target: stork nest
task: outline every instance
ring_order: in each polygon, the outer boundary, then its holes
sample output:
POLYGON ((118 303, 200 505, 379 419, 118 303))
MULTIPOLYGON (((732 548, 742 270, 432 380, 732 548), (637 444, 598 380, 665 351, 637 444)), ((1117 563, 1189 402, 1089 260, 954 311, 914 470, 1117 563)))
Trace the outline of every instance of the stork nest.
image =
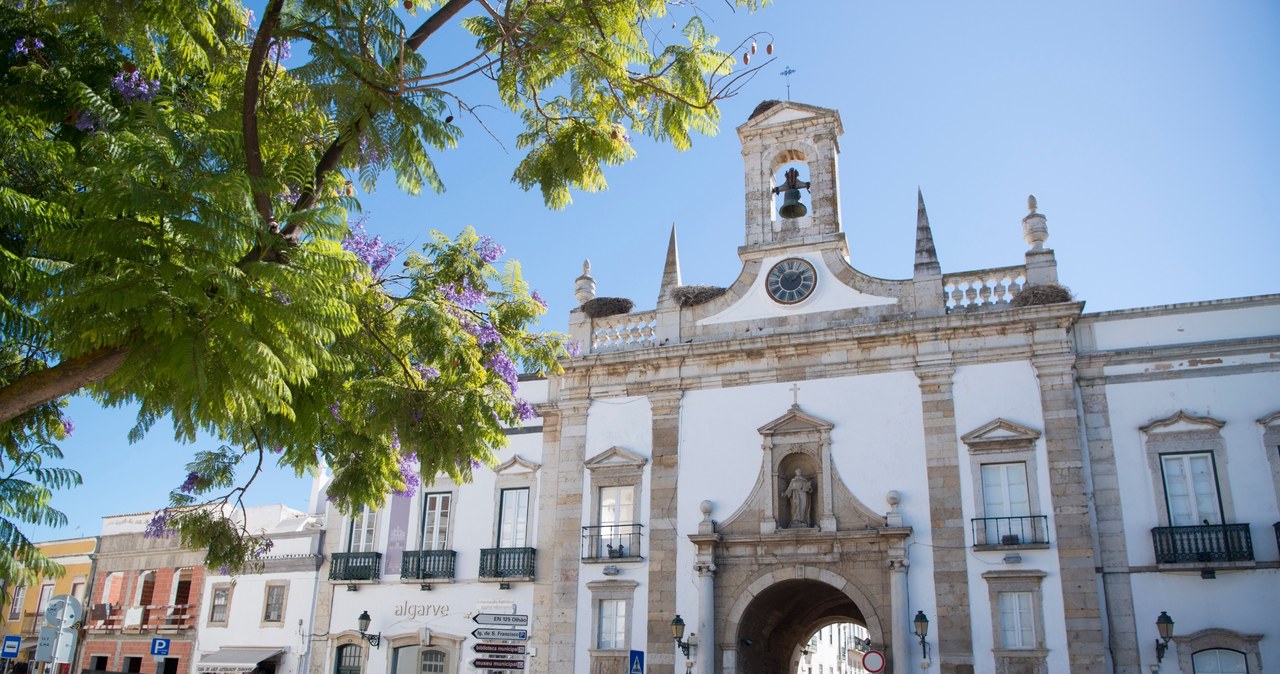
POLYGON ((689 285, 687 286, 679 286, 672 290, 672 297, 678 302, 681 307, 690 307, 710 301, 726 293, 728 288, 709 285, 689 285))
POLYGON ((1070 290, 1064 286, 1053 284, 1026 286, 1009 302, 1012 307, 1022 307, 1067 302, 1072 300, 1073 296, 1070 290))
POLYGON ((588 317, 595 319, 615 315, 629 313, 634 306, 634 302, 626 298, 610 297, 597 297, 582 304, 581 308, 588 317))

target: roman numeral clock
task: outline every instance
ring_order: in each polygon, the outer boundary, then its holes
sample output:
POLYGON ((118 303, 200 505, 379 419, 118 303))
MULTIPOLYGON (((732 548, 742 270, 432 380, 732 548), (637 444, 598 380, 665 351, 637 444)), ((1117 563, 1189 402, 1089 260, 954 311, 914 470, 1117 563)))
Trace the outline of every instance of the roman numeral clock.
POLYGON ((789 258, 779 262, 772 267, 768 274, 766 281, 766 287, 771 297, 776 301, 783 304, 795 304, 802 301, 811 295, 816 286, 816 272, 813 266, 808 261, 798 258, 789 258))

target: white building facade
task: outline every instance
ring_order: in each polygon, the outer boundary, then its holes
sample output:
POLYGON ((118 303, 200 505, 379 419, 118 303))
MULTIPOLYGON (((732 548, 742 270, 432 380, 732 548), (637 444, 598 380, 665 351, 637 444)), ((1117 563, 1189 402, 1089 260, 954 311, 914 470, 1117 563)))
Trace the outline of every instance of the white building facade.
POLYGON ((1030 247, 1020 265, 944 274, 923 202, 918 207, 914 274, 904 281, 872 278, 851 267, 839 209, 839 114, 816 106, 764 102, 738 130, 745 162, 746 222, 741 275, 726 289, 682 286, 674 230, 655 308, 616 314, 617 301, 595 297, 595 281, 585 269, 569 328, 585 351, 550 380, 520 384, 543 416, 512 435, 499 467, 464 486, 439 481, 376 511, 328 519, 309 674, 389 674, 494 671, 631 673, 639 662, 651 674, 809 672, 813 636, 853 623, 860 654, 874 650, 888 672, 1257 672, 1280 665, 1280 632, 1273 619, 1280 595, 1280 295, 1089 315, 1059 284, 1046 221, 1032 198, 1020 232, 1030 247), (523 635, 481 631, 493 615, 530 616, 523 635), (1156 617, 1173 622, 1167 640, 1157 636, 1156 617), (677 615, 687 631, 673 641, 677 615), (516 652, 492 655, 492 643, 516 652))

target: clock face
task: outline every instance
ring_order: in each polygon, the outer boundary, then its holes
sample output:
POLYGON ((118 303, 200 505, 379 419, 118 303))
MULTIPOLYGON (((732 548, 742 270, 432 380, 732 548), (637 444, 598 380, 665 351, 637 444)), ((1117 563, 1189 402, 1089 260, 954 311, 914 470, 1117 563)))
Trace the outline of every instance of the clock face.
POLYGON ((789 258, 778 263, 769 271, 766 284, 769 294, 775 301, 785 304, 795 304, 807 298, 812 292, 816 286, 816 272, 813 266, 808 261, 797 258, 789 258))

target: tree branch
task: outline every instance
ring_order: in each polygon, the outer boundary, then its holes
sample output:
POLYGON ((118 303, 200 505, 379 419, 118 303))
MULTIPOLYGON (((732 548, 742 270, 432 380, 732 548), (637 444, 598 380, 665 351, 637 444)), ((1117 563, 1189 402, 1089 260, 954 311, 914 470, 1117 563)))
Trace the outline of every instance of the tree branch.
POLYGON ((35 407, 63 396, 72 394, 86 386, 100 381, 118 370, 133 351, 132 347, 118 347, 105 347, 71 359, 63 361, 54 366, 28 375, 0 389, 0 423, 6 422, 35 407))
POLYGON ((263 67, 272 35, 279 23, 283 0, 271 0, 267 6, 250 52, 245 81, 242 108, 242 124, 246 169, 251 181, 252 196, 255 207, 266 226, 274 228, 274 218, 270 195, 263 191, 265 172, 262 158, 258 122, 258 105, 263 67))

